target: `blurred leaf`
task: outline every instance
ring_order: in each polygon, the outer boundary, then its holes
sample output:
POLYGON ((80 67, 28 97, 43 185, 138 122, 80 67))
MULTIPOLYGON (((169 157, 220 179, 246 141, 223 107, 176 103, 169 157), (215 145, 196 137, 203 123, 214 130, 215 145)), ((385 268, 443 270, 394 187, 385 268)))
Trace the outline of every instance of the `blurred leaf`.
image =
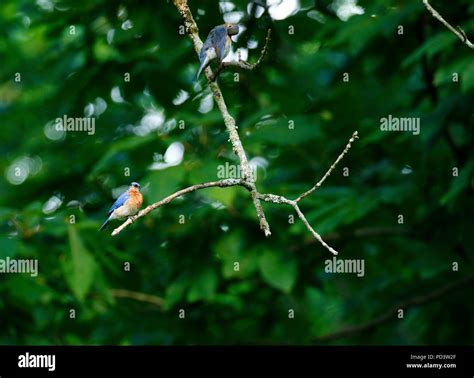
POLYGON ((308 141, 308 139, 314 138, 321 134, 319 118, 295 115, 296 116, 287 117, 280 119, 270 119, 259 122, 251 132, 252 133, 244 139, 254 143, 262 143, 266 142, 279 145, 279 144, 287 146, 300 144, 308 141))
MULTIPOLYGON (((39 303, 43 299, 47 297, 50 290, 47 286, 40 284, 37 279, 34 278, 27 274, 23 274, 19 275, 14 275, 7 283, 7 287, 11 290, 13 294, 13 298, 20 303, 24 305, 34 306, 34 305, 39 303)), ((39 267, 40 272, 42 267, 39 267)))
POLYGON ((155 171, 149 174, 143 181, 150 185, 145 196, 145 202, 149 204, 156 202, 172 194, 178 190, 185 173, 182 166, 177 166, 158 171, 155 171))
POLYGON ((84 245, 75 225, 70 224, 68 227, 68 231, 70 248, 70 254, 66 256, 63 266, 66 281, 76 297, 82 302, 90 289, 93 282, 97 267, 93 258, 84 245))
POLYGON ((471 162, 459 171, 459 176, 453 176, 453 182, 448 192, 443 195, 440 200, 440 204, 444 205, 453 200, 457 196, 464 190, 468 187, 470 178, 472 174, 474 167, 474 162, 471 162))
POLYGON ((267 249, 263 251, 259 259, 259 265, 262 276, 266 283, 275 288, 287 293, 291 292, 293 287, 296 282, 297 274, 297 264, 293 257, 287 256, 282 256, 281 253, 267 249))
POLYGON ((212 300, 216 292, 218 280, 216 273, 210 269, 205 270, 200 272, 196 275, 193 278, 191 286, 187 296, 188 301, 193 302, 200 300, 212 300))
POLYGON ((342 311, 341 300, 335 295, 325 295, 325 293, 315 288, 309 287, 305 290, 304 298, 304 306, 305 310, 312 323, 312 334, 319 335, 334 331, 334 330, 338 329, 341 322, 340 318, 342 311))
POLYGON ((186 290, 190 283, 190 282, 186 275, 182 275, 177 279, 167 286, 166 291, 165 298, 166 308, 170 308, 182 299, 186 290))
POLYGON ((451 46, 456 40, 450 32, 438 32, 435 36, 431 38, 426 41, 411 54, 402 62, 402 67, 406 67, 412 64, 416 63, 425 55, 431 57, 451 46))
POLYGON ((17 241, 16 237, 8 237, 4 235, 0 235, 0 259, 4 259, 7 257, 14 258, 16 254, 18 241, 17 241))
POLYGON ((244 238, 241 232, 237 230, 229 233, 220 238, 216 243, 214 247, 215 254, 222 259, 222 274, 224 278, 247 277, 254 273, 258 266, 258 252, 254 249, 249 249, 244 247, 243 242, 244 238), (238 269, 236 270, 236 264, 238 264, 238 269))

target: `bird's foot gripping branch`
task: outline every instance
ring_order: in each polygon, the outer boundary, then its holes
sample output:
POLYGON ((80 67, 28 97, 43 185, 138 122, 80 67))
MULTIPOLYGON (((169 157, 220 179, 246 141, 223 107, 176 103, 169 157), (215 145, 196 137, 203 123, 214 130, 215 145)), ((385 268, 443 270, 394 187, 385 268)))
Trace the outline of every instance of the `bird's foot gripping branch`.
MULTIPOLYGON (((209 67, 203 69, 208 80, 208 84, 217 105, 222 115, 234 153, 237 155, 243 175, 243 179, 228 179, 198 184, 182 189, 157 202, 150 205, 137 214, 135 220, 168 203, 181 196, 195 191, 212 187, 225 188, 235 186, 240 186, 245 188, 249 191, 254 205, 261 229, 267 237, 271 235, 271 231, 261 204, 262 201, 277 204, 288 205, 292 207, 307 229, 320 243, 334 255, 339 253, 327 244, 309 223, 299 206, 300 201, 320 187, 348 151, 358 135, 357 131, 353 133, 345 148, 321 179, 311 188, 293 200, 276 194, 263 194, 258 192, 243 145, 238 134, 235 120, 229 112, 222 93, 215 79, 224 68, 232 66, 247 69, 253 69, 260 63, 267 50, 271 32, 268 32, 265 46, 258 61, 252 65, 239 61, 220 66, 215 75, 209 67)), ((186 29, 196 52, 199 57, 203 44, 198 33, 198 28, 193 17, 186 0, 174 0, 174 4, 183 18, 186 29)), ((113 231, 112 235, 117 235, 125 228, 132 223, 132 219, 128 219, 120 226, 113 231)))

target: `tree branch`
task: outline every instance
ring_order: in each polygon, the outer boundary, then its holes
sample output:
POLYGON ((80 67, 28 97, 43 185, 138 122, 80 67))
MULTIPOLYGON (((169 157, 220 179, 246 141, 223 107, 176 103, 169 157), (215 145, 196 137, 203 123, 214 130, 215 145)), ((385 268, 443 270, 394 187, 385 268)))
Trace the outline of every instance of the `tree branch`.
POLYGON ((211 81, 215 81, 222 71, 230 67, 243 69, 246 70, 254 70, 261 62, 266 54, 268 50, 269 43, 271 39, 271 29, 268 29, 265 44, 258 59, 255 63, 251 64, 247 62, 240 59, 240 56, 238 61, 222 62, 219 66, 216 71, 212 76, 211 81))
POLYGON ((226 179, 218 181, 198 184, 182 189, 151 205, 142 210, 136 215, 128 219, 121 225, 112 232, 112 237, 118 234, 137 219, 146 215, 150 212, 160 207, 169 203, 175 199, 185 194, 211 187, 219 187, 242 186, 251 192, 253 198, 260 204, 260 200, 276 204, 284 204, 292 206, 295 210, 298 216, 309 231, 310 231, 317 241, 332 253, 337 256, 337 251, 328 245, 309 223, 298 205, 298 200, 313 192, 327 178, 338 163, 348 151, 352 143, 358 136, 357 130, 353 134, 345 148, 320 181, 313 188, 299 196, 296 200, 291 200, 281 195, 269 194, 262 194, 257 191, 253 182, 253 185, 244 179, 226 179))
POLYGON ((153 204, 148 206, 142 210, 136 215, 127 219, 123 224, 118 227, 112 232, 112 236, 119 234, 123 229, 132 223, 136 220, 146 215, 152 211, 160 207, 169 203, 175 199, 185 194, 193 192, 202 189, 213 187, 227 187, 240 185, 248 189, 248 190, 252 190, 252 187, 248 185, 248 183, 243 180, 239 179, 225 179, 220 181, 210 182, 193 185, 189 187, 180 190, 153 204))
POLYGON ((320 181, 316 183, 313 187, 299 196, 295 201, 298 202, 303 198, 309 195, 314 192, 317 188, 319 188, 329 175, 330 175, 337 165, 342 159, 349 150, 351 148, 351 144, 358 138, 358 133, 359 132, 355 131, 343 151, 325 174, 321 179, 320 181))
POLYGON ((362 324, 347 327, 335 332, 322 335, 315 338, 315 341, 328 341, 351 336, 358 333, 370 330, 381 324, 397 319, 396 315, 399 309, 405 309, 412 306, 422 305, 436 299, 473 280, 474 280, 474 275, 470 275, 436 289, 427 294, 414 297, 396 305, 374 319, 362 324))
POLYGON ((299 217, 303 222, 310 232, 312 233, 316 240, 317 240, 327 249, 332 253, 337 256, 338 252, 328 245, 321 237, 312 227, 307 220, 304 215, 299 208, 295 200, 294 206, 293 206, 297 213, 299 217))
MULTIPOLYGON (((279 195, 271 194, 262 194, 257 191, 254 178, 244 149, 237 131, 237 127, 234 119, 229 113, 222 94, 217 83, 212 81, 212 70, 208 67, 205 71, 209 86, 220 111, 223 117, 225 125, 227 129, 234 153, 238 156, 243 177, 240 179, 229 179, 205 183, 194 185, 178 191, 140 211, 137 215, 129 218, 112 232, 113 236, 117 235, 125 228, 137 219, 185 194, 211 187, 220 187, 241 186, 245 188, 250 192, 251 196, 261 228, 267 237, 271 234, 270 229, 261 205, 261 201, 269 202, 277 204, 286 204, 292 206, 295 210, 298 216, 306 227, 319 242, 335 256, 339 253, 328 245, 314 229, 309 223, 298 205, 298 201, 312 193, 316 188, 320 187, 351 147, 351 143, 358 137, 357 131, 354 132, 344 150, 323 177, 313 188, 302 194, 295 200, 291 200, 279 195)), ((186 0, 172 0, 184 19, 184 23, 187 31, 193 43, 194 49, 198 55, 203 42, 199 39, 198 28, 192 16, 186 0)), ((267 40, 265 46, 259 59, 255 64, 250 66, 254 68, 259 64, 266 52, 270 36, 270 30, 267 36, 267 40)))
POLYGON ((290 200, 282 196, 271 194, 259 194, 259 198, 267 202, 271 202, 277 204, 288 204, 294 208, 298 216, 306 227, 312 234, 315 238, 318 241, 327 249, 336 256, 339 253, 331 247, 326 243, 324 241, 321 236, 317 233, 309 223, 303 213, 300 209, 296 201, 297 200, 290 200))
POLYGON ((429 0, 422 0, 423 3, 427 9, 432 15, 433 17, 437 19, 444 25, 454 34, 466 45, 470 48, 474 50, 474 45, 467 37, 463 29, 461 29, 458 25, 457 28, 456 28, 451 25, 432 7, 428 1, 429 0))
MULTIPOLYGON (((267 237, 271 235, 270 227, 267 221, 257 195, 254 178, 251 171, 246 154, 237 131, 235 119, 229 113, 221 91, 217 83, 212 81, 212 71, 210 67, 206 67, 205 73, 210 88, 216 103, 223 116, 224 122, 227 129, 234 153, 238 156, 243 174, 243 180, 246 181, 251 189, 251 196, 259 221, 261 229, 267 237)), ((188 5, 187 0, 173 0, 174 4, 183 18, 188 33, 192 41, 197 55, 198 55, 202 46, 202 42, 199 37, 198 33, 198 29, 188 5)))
POLYGON ((111 289, 111 293, 113 297, 118 298, 125 298, 132 299, 137 301, 149 303, 157 306, 162 307, 165 301, 161 298, 153 295, 134 291, 119 289, 111 289))

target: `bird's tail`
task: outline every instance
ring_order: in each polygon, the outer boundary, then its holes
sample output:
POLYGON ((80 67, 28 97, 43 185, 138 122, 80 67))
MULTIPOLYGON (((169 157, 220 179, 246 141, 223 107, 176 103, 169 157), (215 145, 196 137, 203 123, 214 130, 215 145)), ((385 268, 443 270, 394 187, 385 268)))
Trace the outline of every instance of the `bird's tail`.
POLYGON ((199 77, 201 73, 210 63, 209 59, 205 58, 206 59, 203 59, 200 65, 196 78, 196 80, 200 78, 199 77))
POLYGON ((198 80, 201 73, 204 68, 204 63, 206 62, 202 62, 197 73, 196 80, 198 80))
POLYGON ((99 230, 100 231, 104 230, 108 225, 110 223, 110 219, 107 219, 102 225, 99 230))

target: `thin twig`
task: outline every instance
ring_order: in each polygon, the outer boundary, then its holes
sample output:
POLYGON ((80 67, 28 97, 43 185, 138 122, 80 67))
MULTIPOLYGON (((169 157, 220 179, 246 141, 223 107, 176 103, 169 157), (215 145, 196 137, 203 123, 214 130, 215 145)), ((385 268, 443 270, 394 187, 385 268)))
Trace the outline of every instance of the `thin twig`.
POLYGON ((474 44, 468 39, 464 30, 457 26, 457 28, 454 27, 450 24, 432 7, 428 1, 429 0, 422 0, 423 3, 427 9, 432 15, 433 17, 437 19, 444 25, 454 34, 466 45, 470 48, 474 50, 474 44))
POLYGON ((240 59, 236 61, 224 62, 221 63, 212 77, 210 81, 215 81, 221 73, 221 72, 227 68, 233 67, 234 68, 238 68, 246 70, 254 70, 261 62, 267 53, 270 40, 271 40, 271 29, 268 29, 264 47, 261 52, 260 56, 256 62, 252 64, 247 62, 240 59))
POLYGON ((333 332, 316 337, 313 341, 328 341, 351 336, 358 333, 370 330, 381 324, 389 321, 398 319, 396 316, 398 310, 407 308, 411 306, 422 305, 440 297, 457 288, 466 284, 474 279, 474 275, 470 275, 436 289, 425 295, 417 296, 402 302, 390 308, 390 309, 374 319, 362 324, 352 326, 344 328, 338 331, 333 332))
POLYGON ((359 132, 355 131, 343 151, 321 179, 320 181, 316 183, 313 187, 299 196, 295 201, 298 202, 303 198, 309 195, 314 192, 317 188, 319 188, 326 179, 332 172, 335 168, 336 166, 342 159, 349 150, 351 148, 351 144, 355 141, 354 140, 358 138, 358 133, 359 132))
POLYGON ((338 252, 328 245, 309 223, 295 200, 290 200, 284 197, 279 195, 269 194, 259 194, 259 198, 267 202, 271 202, 277 204, 288 204, 294 208, 298 216, 302 221, 306 227, 312 234, 315 238, 318 241, 327 249, 332 253, 337 256, 338 252))
POLYGON ((157 306, 162 308, 164 301, 162 298, 152 295, 140 292, 133 291, 121 289, 111 289, 111 293, 113 297, 120 298, 124 298, 133 299, 137 301, 149 303, 157 306))
POLYGON ((338 252, 328 245, 322 238, 313 228, 309 223, 304 215, 299 208, 296 202, 295 202, 293 206, 299 217, 303 222, 307 228, 320 243, 333 254, 337 256, 338 252))

